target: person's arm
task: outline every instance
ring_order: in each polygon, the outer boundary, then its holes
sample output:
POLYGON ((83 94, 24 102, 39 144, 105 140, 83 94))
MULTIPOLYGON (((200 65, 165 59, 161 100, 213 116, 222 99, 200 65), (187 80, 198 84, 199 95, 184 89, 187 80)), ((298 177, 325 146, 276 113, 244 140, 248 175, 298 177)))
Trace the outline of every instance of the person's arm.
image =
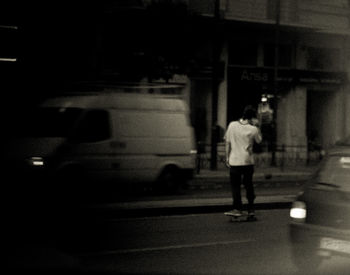
POLYGON ((231 150, 231 146, 230 142, 228 138, 228 134, 229 128, 228 128, 224 136, 225 144, 225 163, 227 167, 230 167, 229 162, 229 158, 231 150))
POLYGON ((230 142, 226 140, 225 143, 225 150, 226 162, 226 166, 229 167, 230 167, 229 162, 229 158, 231 150, 231 146, 230 142))
POLYGON ((255 136, 254 139, 255 137, 255 142, 259 144, 260 143, 262 142, 262 135, 260 130, 257 126, 257 131, 255 136))

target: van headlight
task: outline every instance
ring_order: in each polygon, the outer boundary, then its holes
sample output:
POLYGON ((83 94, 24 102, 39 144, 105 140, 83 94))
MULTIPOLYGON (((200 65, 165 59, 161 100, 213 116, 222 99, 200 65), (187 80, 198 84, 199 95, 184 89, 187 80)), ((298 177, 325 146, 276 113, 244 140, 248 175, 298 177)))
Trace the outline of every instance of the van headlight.
POLYGON ((298 221, 301 222, 305 221, 307 214, 306 204, 304 202, 300 201, 297 201, 293 202, 290 212, 290 216, 294 221, 298 221))
POLYGON ((45 165, 44 159, 41 157, 32 157, 28 159, 28 162, 30 166, 40 167, 45 165))

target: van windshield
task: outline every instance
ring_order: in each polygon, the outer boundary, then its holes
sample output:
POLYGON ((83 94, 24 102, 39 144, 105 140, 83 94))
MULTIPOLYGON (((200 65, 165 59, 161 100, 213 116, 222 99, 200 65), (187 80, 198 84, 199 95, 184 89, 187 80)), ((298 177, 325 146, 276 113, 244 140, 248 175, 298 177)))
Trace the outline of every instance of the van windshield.
POLYGON ((74 108, 67 108, 49 107, 47 108, 38 108, 29 113, 25 118, 23 122, 20 123, 20 125, 16 125, 16 135, 24 137, 68 137, 72 132, 73 128, 84 109, 74 108))

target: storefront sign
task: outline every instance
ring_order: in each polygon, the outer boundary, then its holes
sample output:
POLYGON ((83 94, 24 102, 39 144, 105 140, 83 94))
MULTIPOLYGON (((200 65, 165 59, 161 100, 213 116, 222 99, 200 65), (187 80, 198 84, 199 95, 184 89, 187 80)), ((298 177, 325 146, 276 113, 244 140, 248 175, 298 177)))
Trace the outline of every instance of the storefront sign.
POLYGON ((319 84, 336 85, 346 84, 347 78, 346 73, 342 72, 318 72, 302 70, 295 70, 296 77, 295 78, 297 83, 304 84, 319 84))
POLYGON ((269 78, 267 72, 253 72, 249 71, 246 69, 244 69, 241 74, 241 81, 260 81, 267 82, 269 78))
MULTIPOLYGON (((293 85, 302 84, 307 85, 311 84, 315 84, 338 85, 345 84, 347 80, 347 76, 345 72, 319 72, 303 70, 287 69, 279 69, 277 73, 277 82, 284 84, 295 84, 293 85)), ((259 68, 255 68, 229 67, 228 76, 232 81, 242 82, 259 83, 263 83, 272 84, 274 81, 274 69, 259 68)))

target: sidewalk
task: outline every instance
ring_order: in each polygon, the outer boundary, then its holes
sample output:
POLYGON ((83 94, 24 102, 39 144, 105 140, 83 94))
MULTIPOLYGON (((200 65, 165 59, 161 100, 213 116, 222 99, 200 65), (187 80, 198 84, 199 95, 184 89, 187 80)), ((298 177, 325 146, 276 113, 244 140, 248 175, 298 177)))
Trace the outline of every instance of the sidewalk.
MULTIPOLYGON (((316 165, 302 165, 298 166, 290 166, 282 168, 269 166, 263 167, 255 167, 255 173, 254 171, 253 181, 256 185, 270 183, 274 183, 302 181, 306 180, 308 178, 316 171, 317 167, 316 165)), ((195 175, 194 179, 191 181, 190 186, 194 187, 199 185, 199 188, 203 188, 210 187, 210 183, 225 183, 229 181, 229 169, 223 168, 219 168, 216 170, 202 169, 199 173, 195 175)))
MULTIPOLYGON (((200 173, 195 175, 194 179, 190 181, 188 187, 183 194, 164 196, 156 196, 144 197, 131 200, 94 206, 94 210, 100 212, 113 212, 113 215, 124 216, 143 216, 152 215, 189 214, 203 212, 215 212, 226 211, 232 207, 232 198, 229 180, 229 171, 225 167, 214 171, 205 169, 200 171, 200 173)), ((255 203, 257 209, 288 208, 302 187, 302 186, 313 174, 318 166, 294 166, 292 167, 286 167, 282 170, 278 167, 263 167, 255 169, 254 180, 257 196, 255 203)), ((242 199, 245 204, 244 190, 242 190, 242 199)))

